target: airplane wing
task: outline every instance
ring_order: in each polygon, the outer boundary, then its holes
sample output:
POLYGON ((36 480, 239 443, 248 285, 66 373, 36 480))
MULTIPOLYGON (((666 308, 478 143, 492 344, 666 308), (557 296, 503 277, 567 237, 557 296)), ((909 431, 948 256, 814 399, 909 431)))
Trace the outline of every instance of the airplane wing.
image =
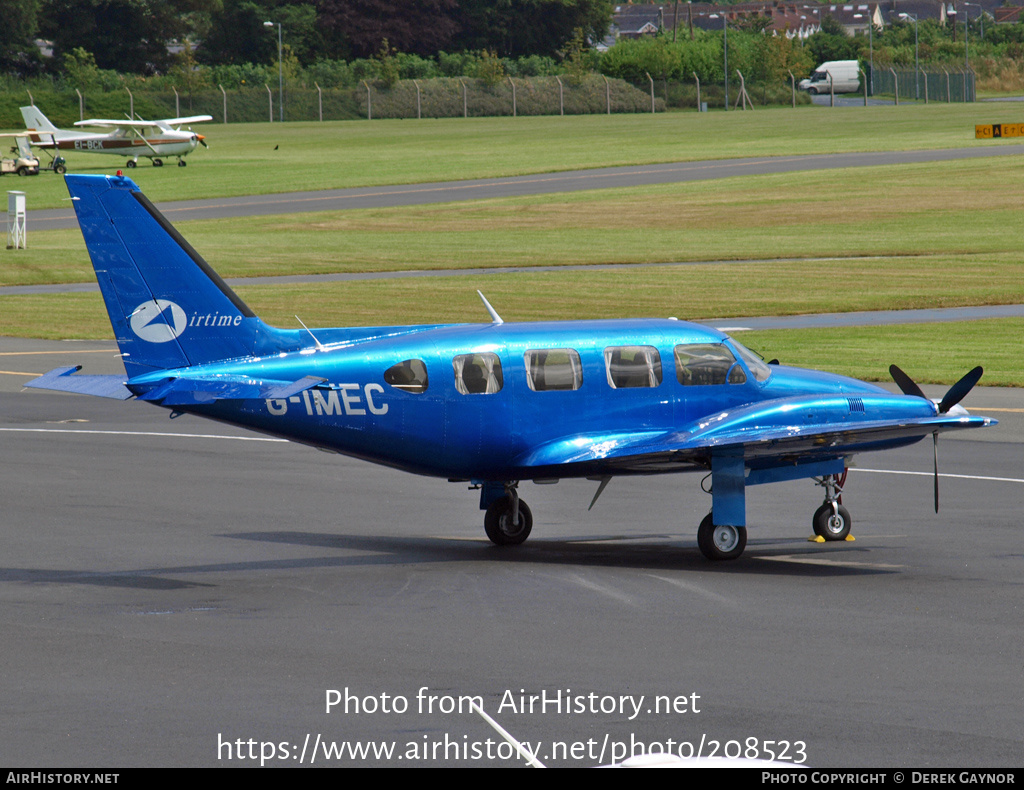
POLYGON ((157 122, 159 123, 174 126, 195 123, 212 121, 214 118, 210 115, 198 115, 194 116, 191 116, 167 119, 163 119, 157 122))
POLYGON ((149 127, 154 125, 153 122, 148 122, 133 121, 126 119, 87 119, 73 123, 77 127, 90 126, 120 128, 129 128, 149 127))
POLYGON ((543 468, 571 466, 589 467, 596 474, 637 473, 710 468, 713 453, 742 456, 748 468, 762 468, 852 456, 858 452, 886 449, 915 442, 934 433, 996 424, 991 418, 972 416, 965 412, 940 414, 931 402, 920 400, 922 415, 894 417, 885 416, 884 402, 891 398, 866 396, 855 398, 800 397, 765 402, 704 418, 682 430, 581 434, 567 437, 536 447, 517 460, 521 466, 543 468))
POLYGON ((325 384, 326 379, 309 375, 296 381, 285 381, 223 376, 169 378, 149 385, 127 384, 124 376, 110 375, 75 375, 81 366, 57 368, 25 384, 26 387, 38 388, 126 400, 132 397, 165 405, 189 405, 231 399, 285 399, 308 389, 325 384))
POLYGON ((75 122, 74 126, 85 126, 123 128, 144 128, 165 125, 174 126, 208 121, 212 121, 212 116, 205 115, 176 118, 150 121, 146 120, 113 119, 88 119, 75 122))

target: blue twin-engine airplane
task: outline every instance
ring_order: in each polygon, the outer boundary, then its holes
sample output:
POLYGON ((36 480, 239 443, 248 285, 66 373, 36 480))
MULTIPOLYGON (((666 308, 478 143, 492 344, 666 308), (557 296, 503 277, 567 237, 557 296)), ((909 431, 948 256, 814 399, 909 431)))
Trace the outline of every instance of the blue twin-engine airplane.
POLYGON ((970 372, 936 404, 895 365, 890 370, 904 394, 894 395, 874 385, 835 375, 766 363, 727 335, 709 328, 672 319, 505 323, 486 301, 490 323, 287 330, 261 322, 127 177, 72 175, 66 179, 126 368, 126 376, 75 375, 80 368, 57 368, 28 386, 154 403, 177 413, 195 414, 411 472, 477 485, 488 538, 498 545, 522 544, 532 529, 532 514, 519 494, 520 481, 548 482, 580 476, 600 482, 594 502, 613 476, 693 471, 709 474, 712 508, 697 530, 699 550, 712 561, 738 558, 746 544, 745 490, 748 486, 811 477, 825 488, 825 501, 813 516, 813 530, 823 541, 847 538, 851 517, 839 499, 845 468, 853 454, 905 446, 942 431, 988 426, 996 421, 968 414, 958 403, 981 377, 981 367, 970 372))

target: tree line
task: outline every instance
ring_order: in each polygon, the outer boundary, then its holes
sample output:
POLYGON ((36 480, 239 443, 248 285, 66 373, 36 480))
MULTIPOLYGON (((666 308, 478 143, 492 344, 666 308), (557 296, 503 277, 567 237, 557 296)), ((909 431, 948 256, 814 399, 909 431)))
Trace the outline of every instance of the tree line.
POLYGON ((59 68, 65 56, 79 49, 91 54, 98 68, 145 75, 166 73, 175 59, 166 46, 172 42, 200 42, 194 53, 197 62, 207 65, 268 64, 277 60, 278 42, 277 25, 281 26, 283 46, 303 68, 322 60, 348 61, 373 57, 385 39, 395 51, 433 59, 439 52, 490 51, 501 57, 556 56, 578 28, 595 41, 606 35, 612 14, 611 0, 309 0, 302 2, 283 0, 0 0, 0 19, 4 20, 5 32, 0 38, 0 70, 26 78, 59 68), (36 37, 53 42, 53 59, 44 59, 32 42, 36 37))
MULTIPOLYGON (((8 82, 43 77, 55 88, 117 90, 125 86, 191 92, 203 90, 259 88, 278 79, 278 30, 264 23, 282 24, 283 57, 280 66, 290 87, 352 88, 366 81, 391 86, 403 79, 473 77, 493 85, 509 77, 602 74, 646 87, 648 77, 666 82, 722 83, 726 38, 722 32, 680 29, 637 39, 623 39, 601 54, 593 46, 608 29, 612 7, 608 0, 320 0, 303 3, 280 3, 275 0, 0 0, 0 18, 7 20, 7 33, 0 44, 0 65, 8 82), (30 42, 36 36, 49 36, 54 46, 53 58, 44 59, 30 42), (179 45, 173 54, 165 44, 173 40, 179 45)), ((821 30, 803 41, 768 32, 766 17, 750 17, 731 23, 727 36, 731 80, 739 69, 750 84, 788 84, 790 72, 800 79, 826 60, 872 59, 877 67, 914 67, 915 53, 923 64, 956 66, 966 60, 964 29, 923 19, 918 26, 917 53, 912 22, 894 22, 867 35, 847 36, 838 22, 826 15, 821 30)), ((982 79, 993 75, 1004 82, 1024 61, 1024 25, 986 25, 983 40, 978 19, 969 28, 971 65, 982 79)))

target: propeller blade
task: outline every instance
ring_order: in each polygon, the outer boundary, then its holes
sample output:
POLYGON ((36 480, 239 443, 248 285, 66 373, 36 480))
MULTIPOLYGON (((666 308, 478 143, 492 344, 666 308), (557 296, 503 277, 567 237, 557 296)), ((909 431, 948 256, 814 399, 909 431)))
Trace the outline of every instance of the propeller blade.
POLYGON ((933 452, 934 474, 934 503, 935 513, 939 513, 939 478, 938 471, 937 450, 938 432, 933 432, 933 452))
POLYGON ((903 371, 894 364, 889 367, 890 375, 905 395, 915 396, 927 399, 927 397, 917 384, 903 371))
POLYGON ((978 382, 983 374, 983 368, 979 366, 970 371, 955 384, 950 389, 942 399, 939 404, 939 409, 940 413, 945 413, 962 400, 978 382))

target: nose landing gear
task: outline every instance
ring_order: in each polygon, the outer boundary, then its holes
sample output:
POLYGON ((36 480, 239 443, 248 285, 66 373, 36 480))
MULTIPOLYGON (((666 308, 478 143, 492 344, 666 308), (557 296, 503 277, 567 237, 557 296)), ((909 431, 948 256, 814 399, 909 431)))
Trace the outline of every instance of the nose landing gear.
POLYGON ((852 523, 849 511, 841 504, 842 487, 845 482, 848 470, 844 470, 842 475, 832 475, 821 478, 815 478, 816 482, 825 488, 826 493, 824 503, 815 511, 812 521, 813 530, 818 539, 825 541, 853 540, 850 534, 852 523))

